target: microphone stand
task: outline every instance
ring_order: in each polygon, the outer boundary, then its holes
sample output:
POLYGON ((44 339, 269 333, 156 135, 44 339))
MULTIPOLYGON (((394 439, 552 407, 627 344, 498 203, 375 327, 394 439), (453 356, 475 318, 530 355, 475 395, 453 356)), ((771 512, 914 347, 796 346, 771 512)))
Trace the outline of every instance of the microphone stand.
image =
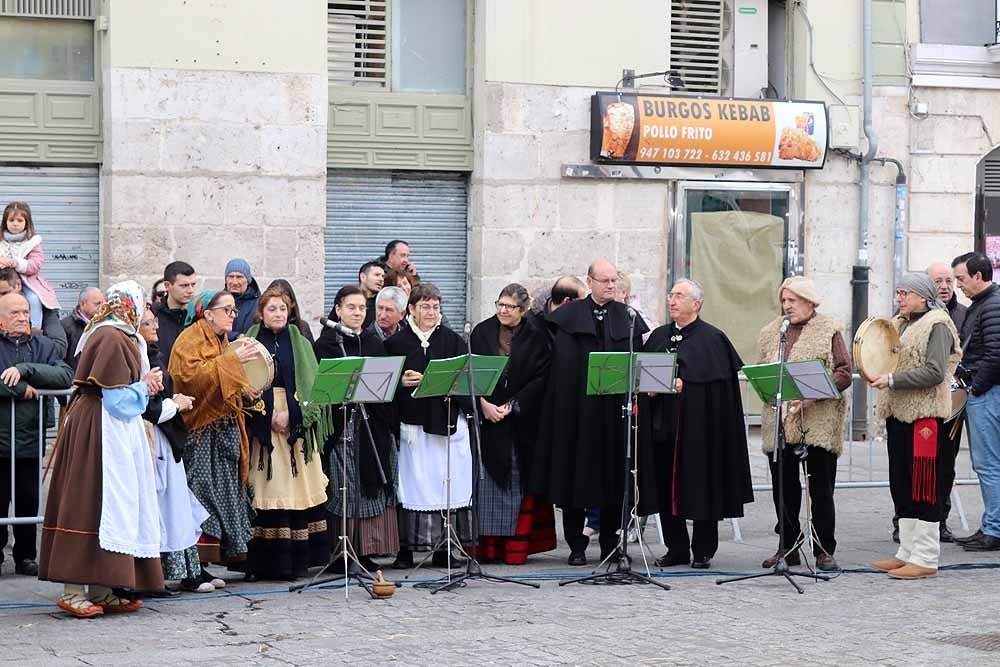
POLYGON ((608 567, 605 572, 559 582, 560 587, 572 583, 643 584, 652 584, 664 590, 670 590, 670 586, 634 571, 631 566, 631 557, 628 553, 628 532, 631 521, 633 505, 631 498, 633 486, 637 484, 637 476, 634 462, 638 440, 636 427, 636 435, 633 441, 633 410, 637 405, 635 391, 634 362, 635 358, 634 341, 635 324, 637 312, 629 307, 629 340, 626 402, 624 408, 626 417, 625 434, 625 445, 626 449, 624 491, 620 521, 619 545, 598 567, 607 563, 608 567), (617 559, 617 563, 609 562, 617 559))
POLYGON ((779 541, 780 547, 778 560, 770 571, 755 574, 716 580, 717 585, 771 576, 782 576, 801 594, 805 592, 792 577, 800 577, 826 581, 830 580, 829 576, 790 570, 785 557, 786 542, 785 537, 785 497, 783 493, 783 459, 784 455, 783 403, 782 393, 785 370, 785 353, 787 342, 787 330, 790 320, 786 318, 781 327, 779 335, 778 374, 775 401, 775 413, 776 417, 773 458, 778 474, 773 482, 776 486, 778 501, 777 513, 779 518, 779 541))
MULTIPOLYGON (((341 407, 343 411, 343 422, 341 466, 341 535, 339 541, 339 550, 343 557, 344 572, 323 577, 322 575, 339 559, 335 556, 305 584, 297 584, 289 587, 289 592, 300 592, 311 587, 344 579, 345 600, 349 597, 349 583, 355 581, 366 590, 372 599, 378 599, 370 585, 376 578, 360 562, 351 539, 347 534, 347 499, 348 481, 347 476, 348 436, 348 403, 341 407)), ((363 403, 356 402, 352 404, 358 408, 375 458, 380 480, 383 486, 388 484, 370 426, 367 412, 363 403)), ((334 338, 344 358, 348 356, 344 344, 344 337, 338 330, 333 331, 334 338)), ((360 505, 360 486, 358 478, 353 481, 355 511, 360 505)), ((360 447, 356 445, 350 453, 354 458, 355 476, 360 476, 358 456, 360 447)), ((355 517, 352 531, 355 542, 360 543, 360 519, 355 517)), ((359 357, 361 352, 361 339, 358 335, 359 357)), ((402 585, 396 582, 397 589, 402 585)))
POLYGON ((446 582, 431 590, 432 594, 465 586, 466 581, 481 579, 501 583, 513 583, 540 589, 539 584, 489 574, 483 571, 477 559, 479 534, 479 484, 483 474, 480 449, 481 431, 474 380, 470 335, 471 326, 467 324, 464 331, 464 337, 467 348, 467 359, 466 366, 470 395, 473 406, 472 413, 474 444, 472 448, 473 466, 473 485, 471 502, 472 528, 472 549, 468 556, 465 574, 446 582))

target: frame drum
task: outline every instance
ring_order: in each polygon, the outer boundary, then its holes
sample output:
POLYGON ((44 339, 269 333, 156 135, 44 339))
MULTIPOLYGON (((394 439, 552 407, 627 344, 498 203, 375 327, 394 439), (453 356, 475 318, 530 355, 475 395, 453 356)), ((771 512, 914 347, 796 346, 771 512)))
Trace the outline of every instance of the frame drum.
POLYGON ((252 389, 258 392, 264 391, 270 387, 274 379, 274 364, 272 356, 263 344, 254 338, 241 336, 229 344, 224 351, 228 352, 233 351, 242 345, 250 345, 257 349, 259 357, 242 364, 242 366, 252 389))
POLYGON ((868 318, 859 327, 853 342, 853 358, 858 371, 867 381, 871 382, 881 375, 885 375, 893 372, 897 368, 899 359, 900 339, 897 331, 889 320, 882 318, 868 318))

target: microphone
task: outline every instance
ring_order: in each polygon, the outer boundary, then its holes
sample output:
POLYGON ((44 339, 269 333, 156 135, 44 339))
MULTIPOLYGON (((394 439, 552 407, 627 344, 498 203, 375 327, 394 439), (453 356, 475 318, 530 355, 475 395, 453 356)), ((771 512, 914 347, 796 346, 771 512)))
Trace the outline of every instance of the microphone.
POLYGON ((464 325, 464 329, 463 330, 466 337, 470 336, 473 328, 472 323, 467 321, 464 325))
POLYGON ((324 317, 320 317, 319 320, 320 324, 325 327, 333 330, 345 336, 352 337, 357 337, 358 334, 341 323, 332 321, 324 317))
POLYGON ((790 322, 790 316, 786 315, 783 319, 780 330, 780 334, 785 334, 789 328, 790 322))
POLYGON ((634 320, 637 316, 637 312, 634 308, 630 306, 626 306, 629 317, 634 320))

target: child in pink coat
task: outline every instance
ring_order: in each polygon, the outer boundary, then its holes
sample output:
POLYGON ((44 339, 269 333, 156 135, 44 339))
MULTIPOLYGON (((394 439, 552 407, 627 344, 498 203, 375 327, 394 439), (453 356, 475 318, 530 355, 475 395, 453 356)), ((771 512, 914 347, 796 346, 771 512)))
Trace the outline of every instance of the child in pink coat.
POLYGON ((41 329, 42 317, 42 308, 59 309, 59 304, 53 288, 40 272, 45 259, 41 236, 36 234, 29 205, 23 202, 14 201, 8 204, 4 210, 0 227, 0 268, 10 267, 15 269, 21 277, 23 294, 28 302, 32 329, 41 329))

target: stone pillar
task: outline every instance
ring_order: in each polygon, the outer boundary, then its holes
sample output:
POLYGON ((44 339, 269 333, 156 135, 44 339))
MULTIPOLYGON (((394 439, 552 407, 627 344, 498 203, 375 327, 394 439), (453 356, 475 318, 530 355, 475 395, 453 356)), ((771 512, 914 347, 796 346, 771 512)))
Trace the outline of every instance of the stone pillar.
POLYGON ((305 318, 321 315, 323 292, 327 114, 326 3, 314 0, 279 3, 263 0, 232 2, 178 2, 170 0, 105 0, 109 21, 103 52, 103 103, 105 142, 102 175, 102 280, 105 284, 132 277, 149 288, 169 261, 184 260, 193 265, 207 287, 222 287, 226 260, 239 256, 246 257, 262 290, 273 278, 287 278, 294 286, 305 318))
POLYGON ((664 322, 667 267, 668 183, 563 178, 561 167, 564 163, 589 164, 590 98, 593 88, 484 82, 478 99, 476 152, 470 199, 471 249, 468 266, 471 277, 470 314, 474 319, 492 314, 492 305, 503 285, 516 280, 531 290, 550 285, 562 274, 585 276, 589 262, 604 257, 630 275, 633 293, 639 293, 643 312, 660 323, 664 322))

